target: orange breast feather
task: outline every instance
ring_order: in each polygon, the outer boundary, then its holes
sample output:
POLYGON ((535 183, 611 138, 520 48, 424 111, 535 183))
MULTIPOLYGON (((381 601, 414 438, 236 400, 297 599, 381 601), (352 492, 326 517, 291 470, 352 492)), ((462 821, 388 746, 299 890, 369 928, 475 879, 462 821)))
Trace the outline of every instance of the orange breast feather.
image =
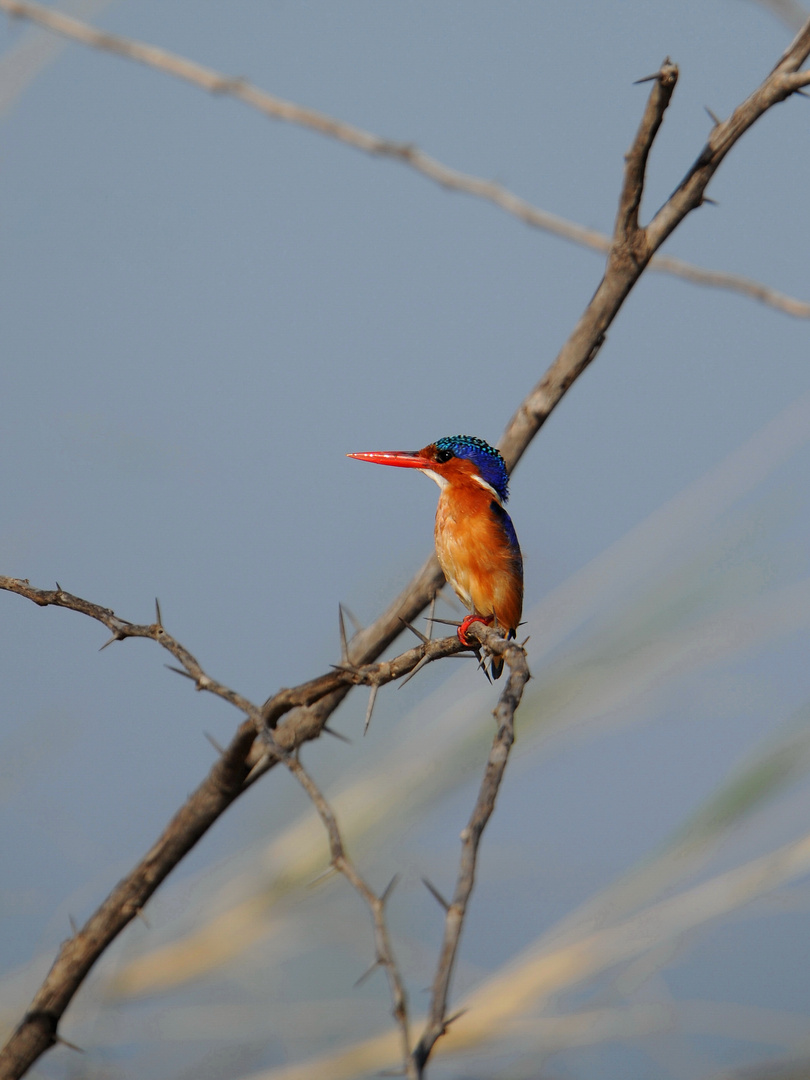
POLYGON ((462 602, 472 612, 486 616, 494 615, 502 629, 516 631, 522 612, 522 566, 519 548, 514 545, 504 525, 505 513, 489 492, 474 482, 450 485, 442 491, 437 510, 435 529, 436 550, 443 572, 462 602))

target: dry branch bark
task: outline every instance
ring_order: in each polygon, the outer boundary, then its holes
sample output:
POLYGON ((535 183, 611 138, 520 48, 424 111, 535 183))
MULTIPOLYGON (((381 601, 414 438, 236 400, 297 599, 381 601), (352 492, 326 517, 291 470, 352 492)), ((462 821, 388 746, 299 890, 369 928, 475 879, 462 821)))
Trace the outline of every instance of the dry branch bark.
POLYGON ((40 590, 24 580, 0 577, 0 589, 21 595, 42 607, 57 606, 78 612, 101 622, 114 634, 108 643, 134 636, 152 639, 173 654, 198 689, 214 693, 247 715, 202 784, 193 792, 140 863, 120 882, 86 923, 64 942, 44 982, 0 1055, 0 1079, 22 1077, 38 1057, 59 1040, 58 1024, 72 998, 99 957, 123 929, 140 912, 161 883, 217 819, 261 774, 281 760, 289 765, 288 756, 304 739, 318 736, 337 703, 354 684, 383 685, 413 671, 420 663, 465 651, 456 636, 424 642, 393 659, 376 665, 345 666, 294 689, 279 692, 278 716, 298 703, 329 702, 328 711, 316 711, 318 729, 308 725, 286 726, 270 734, 259 707, 207 674, 195 658, 164 629, 159 614, 155 624, 136 624, 120 618, 108 609, 61 590, 40 590))
POLYGON ((514 740, 514 718, 530 674, 524 649, 513 642, 505 642, 493 630, 475 622, 468 632, 491 651, 503 657, 509 667, 509 676, 494 712, 496 730, 476 802, 470 818, 461 835, 462 846, 459 871, 452 900, 446 910, 443 940, 433 984, 427 1024, 413 1055, 419 1077, 423 1077, 425 1067, 436 1043, 446 1031, 450 1021, 447 1017, 450 986, 469 900, 474 885, 479 845, 485 828, 492 814, 514 740))
POLYGON ((363 900, 371 913, 374 925, 376 957, 372 970, 378 966, 383 966, 388 977, 393 1005, 393 1017, 400 1031, 402 1060, 408 1080, 419 1080, 417 1066, 411 1054, 408 1009, 408 1002, 403 980, 393 952, 385 914, 386 905, 397 879, 393 879, 380 897, 375 893, 358 871, 346 851, 337 821, 331 807, 314 781, 305 770, 297 757, 285 758, 284 763, 306 791, 323 823, 328 835, 332 866, 345 877, 363 900))
MULTIPOLYGON (((573 243, 607 254, 611 249, 611 237, 536 207, 498 183, 460 172, 429 156, 413 144, 397 142, 374 134, 318 111, 280 98, 259 89, 243 78, 228 76, 163 49, 128 38, 100 31, 85 23, 27 0, 0 0, 0 9, 15 17, 24 18, 72 40, 103 51, 111 52, 188 82, 214 94, 232 97, 273 119, 296 124, 369 154, 396 160, 445 188, 488 201, 527 224, 573 243)), ((698 267, 674 256, 655 256, 650 269, 676 276, 699 285, 736 292, 798 318, 810 318, 810 302, 797 299, 741 275, 698 267)))
POLYGON ((247 756, 256 736, 255 724, 249 720, 241 724, 229 746, 202 783, 175 816, 156 843, 133 872, 121 881, 84 925, 64 942, 48 975, 0 1055, 0 1077, 22 1077, 37 1058, 58 1040, 58 1023, 74 995, 104 949, 139 912, 163 880, 241 792, 248 771, 247 756))
MULTIPOLYGON (((144 626, 126 623, 107 611, 62 591, 36 590, 26 581, 2 578, 0 586, 38 602, 72 608, 106 623, 115 637, 150 636, 168 648, 200 688, 213 691, 244 711, 249 718, 241 724, 227 750, 138 867, 113 892, 86 924, 65 943, 47 978, 0 1057, 0 1080, 17 1079, 58 1039, 58 1023, 71 998, 104 948, 137 912, 177 862, 255 776, 309 739, 319 737, 330 715, 356 681, 385 681, 381 664, 375 674, 354 671, 372 663, 402 630, 402 619, 413 620, 429 603, 444 579, 433 556, 377 621, 354 637, 347 650, 348 670, 333 671, 292 690, 280 690, 260 709, 206 677, 195 661, 158 623, 144 626), (278 724, 271 738, 281 751, 274 756, 256 733, 265 725, 278 724)), ((604 277, 570 337, 551 367, 519 407, 499 444, 511 471, 554 407, 597 354, 614 317, 664 239, 702 202, 707 184, 734 143, 767 110, 810 82, 810 73, 799 70, 810 51, 810 19, 764 82, 725 122, 716 125, 705 147, 674 193, 646 228, 637 224, 646 159, 675 85, 678 70, 667 61, 656 76, 636 139, 628 154, 616 225, 604 277)), ((457 918, 472 888, 478 839, 494 803, 497 784, 481 794, 469 828, 474 847, 463 849, 464 863, 450 910, 429 1027, 419 1045, 416 1061, 425 1060, 446 1025, 446 1001, 462 920, 457 918)), ((499 779, 512 741, 502 717, 486 776, 499 779)), ((31 17, 32 5, 0 0, 0 8, 31 17)), ((426 645, 410 650, 410 671, 421 661, 426 645)), ((509 660, 511 645, 490 643, 509 660)), ((446 652, 458 651, 451 638, 446 652)))

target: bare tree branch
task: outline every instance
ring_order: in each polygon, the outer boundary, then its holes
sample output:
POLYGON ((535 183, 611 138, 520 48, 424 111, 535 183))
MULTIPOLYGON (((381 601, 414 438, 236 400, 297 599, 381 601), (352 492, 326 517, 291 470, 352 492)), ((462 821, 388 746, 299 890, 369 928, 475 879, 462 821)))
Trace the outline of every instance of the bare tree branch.
POLYGON ((625 176, 616 229, 604 275, 593 298, 553 364, 514 415, 499 446, 508 464, 512 469, 539 428, 573 382, 599 352, 607 330, 628 295, 662 243, 690 212, 702 204, 707 185, 731 147, 760 116, 810 82, 810 72, 798 70, 810 52, 810 19, 764 82, 722 123, 713 128, 708 142, 678 188, 646 227, 638 227, 632 204, 640 197, 652 125, 659 127, 658 111, 663 112, 669 100, 662 87, 676 76, 678 70, 667 60, 659 71, 642 123, 626 159, 625 176))
POLYGON ((69 1003, 96 961, 110 943, 140 911, 163 880, 241 792, 248 772, 247 755, 256 738, 255 724, 249 720, 241 724, 230 744, 203 782, 189 798, 139 865, 121 881, 81 929, 64 942, 48 975, 0 1055, 0 1078, 22 1077, 36 1059, 56 1042, 58 1024, 69 1003))
POLYGON ((375 935, 376 957, 372 970, 381 965, 387 973, 393 1005, 393 1015, 401 1034, 401 1053, 405 1074, 411 1080, 417 1080, 418 1072, 411 1054, 407 997, 402 978, 393 953, 385 916, 385 905, 396 882, 395 877, 382 895, 378 896, 361 876, 346 852, 335 815, 320 790, 301 764, 298 756, 284 758, 284 763, 306 791, 326 829, 329 841, 332 866, 344 876, 365 902, 373 918, 375 935))
POLYGON ((678 68, 667 58, 657 74, 639 82, 653 81, 654 85, 650 95, 634 142, 626 157, 624 178, 614 232, 614 242, 631 244, 639 230, 638 216, 644 185, 648 156, 674 91, 678 76, 678 68))
MULTIPOLYGON (((412 143, 403 143, 384 138, 318 111, 277 97, 259 89, 243 78, 228 76, 163 49, 121 36, 99 31, 88 24, 27 0, 0 0, 0 9, 15 17, 28 19, 56 33, 93 48, 117 54, 193 84, 212 93, 235 98, 271 118, 299 125, 372 155, 397 160, 447 189, 461 192, 490 202, 529 225, 579 245, 604 253, 611 251, 611 237, 541 209, 512 193, 501 184, 460 172, 427 155, 412 143)), ((738 274, 703 269, 673 256, 654 256, 651 269, 676 276, 699 285, 736 292, 798 318, 810 318, 810 302, 799 300, 738 274)))
POLYGON ((447 1009, 451 981, 469 900, 474 885, 478 851, 483 832, 492 814, 514 740, 514 717, 530 675, 524 649, 513 642, 506 642, 490 628, 474 622, 470 628, 470 636, 504 659, 509 666, 510 674, 494 712, 497 727, 477 799, 471 817, 461 835, 462 846, 459 871, 453 898, 446 911, 443 941, 432 989, 428 1020, 423 1034, 413 1054, 419 1077, 423 1077, 425 1066, 436 1043, 448 1027, 447 1009))
MULTIPOLYGON (((247 717, 202 784, 194 791, 141 862, 119 883, 88 921, 63 944, 51 969, 21 1021, 0 1054, 0 1079, 21 1077, 40 1055, 59 1040, 58 1022, 95 962, 126 925, 139 914, 156 889, 221 814, 261 775, 280 760, 303 782, 301 774, 291 763, 288 756, 306 739, 316 735, 308 725, 287 725, 271 735, 264 725, 260 708, 206 674, 193 656, 163 628, 162 624, 138 625, 119 618, 112 611, 61 590, 40 590, 19 579, 0 577, 0 589, 24 596, 40 606, 58 605, 94 618, 113 631, 113 640, 139 636, 154 640, 177 657, 198 689, 210 691, 244 712, 247 717)), ((395 659, 375 665, 344 667, 293 690, 286 690, 275 696, 289 707, 324 700, 337 703, 353 684, 383 685, 408 673, 420 663, 465 651, 456 636, 421 643, 395 659)), ((321 731, 336 704, 317 714, 321 731)), ((344 862, 335 865, 352 880, 344 862)))
MULTIPOLYGON (((20 1077, 40 1055, 56 1041, 59 1020, 82 981, 103 950, 140 909, 167 874, 253 779, 307 740, 318 737, 330 715, 356 681, 374 685, 394 676, 395 662, 366 669, 401 632, 402 620, 412 621, 430 601, 444 580, 433 556, 376 622, 348 641, 343 666, 293 690, 281 689, 260 709, 204 674, 194 658, 157 623, 142 626, 121 621, 109 611, 63 592, 33 589, 27 581, 0 578, 0 586, 43 605, 54 604, 83 612, 110 627, 114 637, 148 636, 168 648, 198 685, 233 703, 250 718, 240 725, 232 741, 201 786, 184 805, 139 866, 119 884, 88 922, 64 944, 45 982, 0 1057, 0 1080, 20 1077), (265 729, 257 740, 257 729, 286 717, 269 739, 265 729)), ((810 51, 810 20, 764 82, 728 119, 715 127, 705 148, 678 188, 646 228, 638 225, 638 207, 643 186, 646 158, 670 96, 675 69, 667 62, 657 74, 642 123, 629 153, 617 224, 602 282, 557 358, 511 419, 500 445, 511 470, 547 417, 599 351, 612 320, 662 242, 692 210, 701 204, 709 180, 734 143, 766 110, 810 82, 810 73, 799 70, 810 51)), ((490 815, 512 738, 512 718, 523 684, 515 666, 520 664, 518 647, 481 628, 479 640, 510 663, 510 678, 498 708, 498 730, 482 790, 462 845, 462 867, 447 918, 441 963, 434 985, 431 1019, 414 1060, 424 1063, 447 1024, 446 1003, 464 912, 473 882, 479 837, 490 815)), ((430 649, 447 656, 461 649, 453 638, 420 644, 403 656, 402 667, 412 671, 430 649)), ((33 5, 0 0, 0 8, 32 18, 33 5)), ((110 38, 105 46, 117 52, 120 39, 110 38)), ((470 630, 478 636, 478 623, 470 630)))
POLYGON ((808 20, 764 82, 738 106, 727 120, 714 126, 703 150, 674 193, 654 217, 645 231, 651 253, 659 247, 690 211, 701 205, 706 187, 726 155, 743 134, 770 108, 783 101, 810 83, 810 72, 799 70, 810 52, 810 20, 808 20))
MULTIPOLYGON (((114 938, 141 911, 159 885, 223 811, 262 774, 279 761, 284 764, 307 791, 327 830, 333 867, 345 876, 365 901, 374 919, 377 962, 387 970, 394 1005, 393 1014, 401 1030, 407 1075, 416 1079, 417 1067, 410 1055, 406 993, 391 948, 384 912, 387 894, 378 897, 357 871, 346 852, 334 814, 314 782, 292 752, 299 748, 298 731, 287 726, 273 733, 263 725, 259 708, 205 673, 194 657, 162 627, 159 610, 156 624, 140 625, 121 619, 110 610, 58 589, 42 591, 19 579, 0 577, 0 588, 24 596, 40 606, 61 606, 92 617, 114 631, 111 641, 140 636, 154 640, 178 658, 198 688, 210 691, 248 714, 228 748, 223 751, 203 784, 193 793, 143 860, 116 888, 81 929, 74 928, 72 937, 63 945, 46 980, 0 1056, 0 1077, 20 1077, 44 1050, 62 1040, 57 1031, 59 1019, 93 965, 114 938)), ((507 757, 496 760, 494 746, 478 803, 462 851, 462 870, 454 902, 448 913, 448 927, 440 965, 445 993, 424 1062, 442 1031, 449 982, 469 896, 480 835, 492 811, 507 757)), ((357 667, 341 665, 333 673, 278 695, 289 702, 318 700, 327 685, 384 685, 434 659, 466 651, 456 636, 443 639, 428 639, 392 660, 357 667)), ((489 650, 503 655, 513 670, 495 714, 503 717, 495 744, 511 747, 513 716, 529 676, 524 651, 488 627, 475 623, 473 635, 489 650)))
POLYGON ((26 597, 41 607, 58 606, 82 613, 102 623, 112 632, 112 636, 101 648, 130 637, 155 640, 178 660, 183 670, 172 668, 193 681, 197 690, 206 690, 228 702, 252 719, 258 731, 262 725, 261 712, 255 705, 234 691, 213 679, 205 673, 194 656, 166 631, 162 624, 159 605, 156 605, 157 622, 150 624, 135 624, 120 618, 111 610, 66 592, 57 584, 56 590, 44 590, 31 586, 29 581, 0 576, 0 589, 26 597))
POLYGON ((28 580, 0 576, 0 589, 28 598, 39 606, 58 606, 82 613, 102 623, 114 634, 101 648, 130 637, 155 640, 182 664, 182 669, 170 668, 194 682, 196 689, 213 693, 238 709, 251 719, 257 732, 261 732, 265 725, 272 728, 283 715, 297 707, 311 705, 337 690, 359 685, 379 687, 409 674, 425 663, 469 651, 454 637, 429 639, 391 660, 377 664, 367 663, 356 665, 348 658, 346 664, 334 666, 332 671, 293 688, 279 690, 262 709, 228 687, 207 675, 193 655, 165 630, 160 619, 154 624, 136 624, 120 618, 111 610, 66 592, 59 586, 54 590, 45 590, 32 586, 28 580))

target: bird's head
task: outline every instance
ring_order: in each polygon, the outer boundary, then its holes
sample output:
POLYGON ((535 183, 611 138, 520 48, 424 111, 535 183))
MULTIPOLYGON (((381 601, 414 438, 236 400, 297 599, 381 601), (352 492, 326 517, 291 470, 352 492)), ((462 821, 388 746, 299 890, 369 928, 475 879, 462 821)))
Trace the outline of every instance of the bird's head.
POLYGON ((466 435, 444 437, 418 451, 391 451, 350 453, 348 457, 386 465, 417 469, 429 476, 442 488, 461 483, 477 483, 494 494, 500 503, 506 503, 508 496, 508 473, 505 462, 498 450, 481 439, 466 435))

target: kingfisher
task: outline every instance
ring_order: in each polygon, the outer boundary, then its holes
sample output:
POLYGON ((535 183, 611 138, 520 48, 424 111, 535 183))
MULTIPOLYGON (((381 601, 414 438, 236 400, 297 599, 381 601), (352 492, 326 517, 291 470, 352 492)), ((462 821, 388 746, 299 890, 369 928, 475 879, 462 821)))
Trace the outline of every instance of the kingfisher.
MULTIPOLYGON (((437 483, 440 489, 434 534, 437 557, 446 578, 461 601, 471 611, 458 628, 458 635, 463 645, 474 645, 465 634, 472 622, 495 623, 513 639, 522 614, 523 592, 523 560, 514 526, 504 506, 508 498, 508 470, 499 451, 480 438, 464 435, 443 437, 417 451, 354 452, 346 456, 385 465, 418 469, 437 483)), ((503 660, 496 657, 491 662, 492 677, 499 678, 503 668, 503 660)))

